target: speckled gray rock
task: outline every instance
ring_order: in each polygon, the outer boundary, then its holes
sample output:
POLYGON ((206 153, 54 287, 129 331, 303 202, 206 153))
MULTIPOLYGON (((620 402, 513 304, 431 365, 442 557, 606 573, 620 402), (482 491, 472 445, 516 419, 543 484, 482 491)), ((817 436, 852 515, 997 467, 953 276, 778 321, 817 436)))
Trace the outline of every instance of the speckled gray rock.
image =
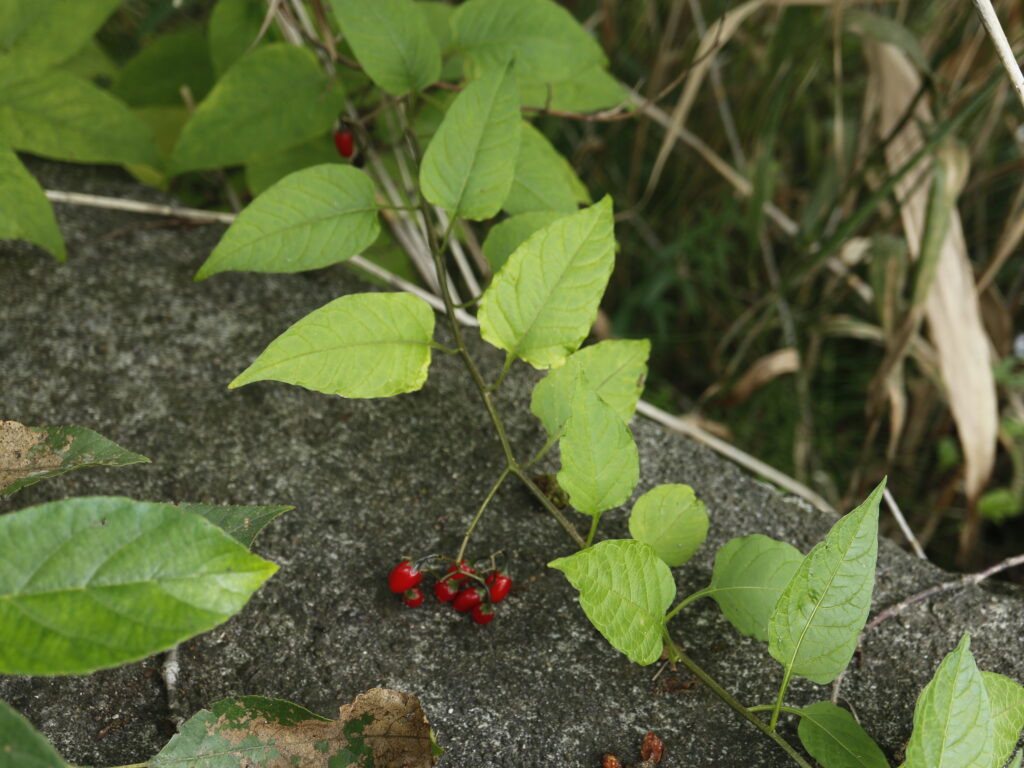
MULTIPOLYGON (((458 360, 438 354, 422 392, 379 401, 346 401, 275 383, 258 383, 230 393, 224 385, 290 323, 342 293, 366 288, 343 266, 301 276, 221 275, 197 285, 190 278, 221 233, 221 228, 169 226, 138 215, 59 206, 58 215, 72 255, 65 267, 27 245, 0 243, 0 416, 31 424, 85 425, 153 459, 153 464, 78 472, 28 488, 0 506, 2 512, 72 495, 117 494, 151 500, 296 505, 262 534, 254 549, 282 567, 237 618, 181 647, 180 700, 185 715, 226 696, 246 693, 288 698, 329 717, 359 692, 380 684, 418 695, 447 753, 443 764, 459 768, 596 767, 604 750, 634 761, 642 734, 651 729, 666 742, 666 766, 787 766, 785 755, 680 671, 632 666, 589 626, 564 578, 544 563, 572 549, 563 531, 518 486, 507 483, 478 530, 475 553, 504 548, 521 589, 501 606, 495 622, 484 629, 432 603, 410 611, 388 592, 383 578, 400 553, 454 552, 471 513, 502 465, 488 421, 458 360)), ((1024 681, 1024 606, 1019 589, 989 583, 922 603, 872 633, 842 689, 868 729, 892 757, 908 739, 915 696, 965 630, 981 666, 1024 681)), ((112 765, 144 760, 164 745, 171 727, 157 658, 79 679, 0 678, 0 696, 19 709, 75 764, 112 765)), ((781 496, 698 445, 637 420, 644 489, 661 482, 689 482, 708 506, 713 520, 709 542, 676 576, 685 593, 707 584, 714 548, 731 537, 758 532, 793 542, 806 551, 835 520, 781 496)), ((762 644, 738 636, 707 601, 693 605, 675 622, 675 633, 692 656, 747 704, 771 702, 781 675, 762 644)), ((875 610, 949 576, 884 542, 880 554, 875 610)), ((116 172, 39 163, 34 166, 48 187, 160 200, 116 172)), ((526 407, 534 373, 517 367, 498 401, 523 456, 542 438, 526 407)), ((798 681, 788 699, 798 705, 828 697, 828 690, 798 681)), ((625 535, 624 512, 607 514, 605 536, 625 535)), ((502 361, 472 338, 491 377, 502 361)))

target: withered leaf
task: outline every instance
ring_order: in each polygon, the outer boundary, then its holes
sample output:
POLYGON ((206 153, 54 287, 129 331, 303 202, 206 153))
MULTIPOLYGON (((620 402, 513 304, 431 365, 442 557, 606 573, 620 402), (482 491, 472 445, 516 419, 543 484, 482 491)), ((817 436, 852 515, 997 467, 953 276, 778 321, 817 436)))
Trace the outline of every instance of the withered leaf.
POLYGON ((126 450, 90 429, 71 426, 52 426, 30 427, 15 421, 0 421, 0 497, 8 496, 45 478, 57 476, 71 470, 89 466, 121 466, 137 463, 148 463, 150 459, 126 450))
POLYGON ((430 768, 435 762, 429 725, 417 699, 411 695, 384 688, 374 688, 356 697, 352 703, 341 708, 338 721, 326 719, 290 702, 257 696, 236 697, 220 701, 191 717, 160 753, 149 762, 151 768, 406 768, 430 768))

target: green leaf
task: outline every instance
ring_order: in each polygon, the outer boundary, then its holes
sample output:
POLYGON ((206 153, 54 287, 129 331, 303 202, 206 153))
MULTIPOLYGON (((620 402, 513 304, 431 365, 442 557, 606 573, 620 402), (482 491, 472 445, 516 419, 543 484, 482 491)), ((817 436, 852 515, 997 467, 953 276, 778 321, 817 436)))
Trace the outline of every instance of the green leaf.
POLYGON ((536 232, 513 253, 481 298, 479 316, 483 338, 495 346, 507 350, 538 368, 558 367, 580 346, 596 317, 598 307, 613 267, 615 247, 611 198, 607 196, 595 205, 564 217, 536 232))
POLYGON ((1024 751, 1017 753, 1011 762, 1008 768, 1021 768, 1022 762, 1024 762, 1024 751))
POLYGON ((321 717, 291 702, 257 696, 241 696, 219 701, 208 710, 201 710, 190 718, 159 754, 146 763, 151 768, 278 768, 285 766, 321 768, 412 766, 433 766, 429 723, 419 703, 414 696, 387 689, 375 688, 359 695, 351 704, 341 707, 337 721, 321 717))
POLYGON ((71 58, 85 45, 110 14, 120 5, 121 0, 4 0, 0 5, 0 83, 30 78, 71 58))
POLYGON ((125 66, 111 88, 113 94, 131 106, 183 106, 182 86, 188 86, 193 99, 197 102, 204 98, 213 84, 214 74, 208 52, 205 34, 200 27, 196 26, 165 34, 152 40, 125 66))
POLYGON ((218 0, 210 16, 207 36, 210 58, 217 76, 221 76, 254 45, 268 10, 265 0, 218 0))
POLYGON ((42 189, 12 150, 0 146, 0 200, 3 204, 0 208, 0 238, 24 240, 39 246, 51 253, 60 263, 67 259, 66 248, 51 206, 42 189))
POLYGON ((711 593, 729 622, 741 633, 762 641, 769 640, 769 620, 779 598, 804 559, 800 551, 791 545, 760 534, 731 539, 717 551, 710 588, 711 593))
POLYGON ((907 746, 905 768, 992 768, 995 764, 991 706, 984 681, 970 651, 970 635, 964 634, 956 650, 946 656, 933 677, 920 694, 915 707, 913 733, 907 746))
POLYGON ((422 300, 405 292, 344 295, 304 317, 273 341, 257 359, 228 386, 234 388, 256 381, 271 380, 294 384, 316 391, 352 398, 384 397, 420 389, 425 381, 430 361, 434 319, 433 310, 422 300))
POLYGON ((454 215, 477 220, 490 218, 497 214, 511 189, 520 140, 521 124, 514 72, 510 64, 492 72, 467 86, 454 100, 426 150, 420 172, 420 183, 424 198, 454 215))
POLYGON ((255 556, 212 523, 170 505, 110 497, 74 498, 36 506, 0 517, 0 626, 4 627, 4 643, 0 648, 0 673, 37 675, 80 674, 133 661, 166 649, 219 624, 238 612, 257 588, 278 569, 275 565, 255 556))
POLYGON ((576 211, 579 203, 590 203, 589 194, 566 159, 554 148, 545 136, 528 122, 523 120, 520 145, 512 188, 503 206, 504 210, 511 215, 540 211, 554 211, 569 213, 576 211))
POLYGON ((571 414, 560 442, 562 467, 557 476, 558 483, 569 495, 572 506, 585 514, 594 515, 622 504, 629 498, 639 479, 639 456, 631 432, 613 408, 591 391, 583 389, 574 400, 571 414))
POLYGON ((138 463, 150 463, 148 458, 126 450, 90 429, 72 426, 51 426, 29 427, 14 421, 0 421, 0 497, 8 496, 43 479, 57 476, 69 471, 89 466, 123 466, 138 463))
POLYGON ((132 163, 158 167, 160 160, 147 126, 122 102, 88 81, 61 70, 53 70, 33 79, 0 86, 0 134, 15 149, 55 159, 83 163, 132 163))
POLYGON ((571 355, 561 367, 553 369, 534 387, 531 399, 531 410, 543 424, 550 437, 554 438, 561 433, 572 412, 573 403, 579 387, 592 391, 615 410, 622 422, 628 424, 633 415, 646 379, 650 342, 645 340, 607 340, 579 349, 571 355))
POLYGON ((118 73, 118 68, 116 63, 97 41, 93 39, 88 41, 76 54, 61 64, 60 67, 79 77, 89 80, 104 80, 109 82, 116 78, 118 73))
POLYGON ((451 19, 456 7, 445 2, 430 0, 417 0, 417 4, 423 11, 429 30, 437 42, 442 58, 442 70, 439 79, 446 80, 462 80, 462 61, 457 51, 453 50, 451 24, 451 19))
POLYGON ((706 507, 695 495, 691 486, 682 484, 664 484, 656 487, 641 496, 634 504, 629 519, 629 529, 631 537, 649 544, 663 561, 671 567, 679 566, 687 562, 706 539, 709 523, 706 507))
POLYGON ((441 72, 441 54, 438 42, 430 30, 426 16, 420 6, 411 0, 375 0, 369 3, 364 0, 331 0, 331 5, 340 26, 357 59, 374 83, 393 95, 402 95, 409 92, 422 90, 439 79, 441 72))
POLYGON ((256 537, 266 526, 280 515, 293 509, 295 506, 247 506, 215 505, 199 503, 184 502, 177 505, 181 510, 204 517, 247 548, 251 548, 256 537))
POLYGON ((244 55, 220 79, 186 125, 175 149, 171 165, 174 173, 242 164, 253 158, 283 150, 324 134, 333 124, 344 102, 344 94, 340 85, 323 73, 313 53, 302 47, 282 43, 262 46, 244 55))
POLYGON ((64 761, 43 736, 36 731, 26 719, 4 702, 0 700, 0 768, 66 768, 64 761))
POLYGON ((990 702, 993 743, 993 753, 995 757, 995 765, 1002 766, 1010 758, 1024 730, 1024 687, 1009 678, 992 672, 982 671, 981 676, 990 702))
POLYGON ((848 711, 828 702, 819 702, 803 708, 798 728, 798 735, 807 752, 824 768, 889 768, 889 764, 882 751, 848 711))
POLYGON ((260 196, 242 211, 196 275, 197 281, 227 270, 275 273, 291 273, 321 268, 348 259, 374 242, 380 231, 373 183, 365 173, 351 166, 326 164, 298 171, 284 178, 260 196))
POLYGON ((497 272, 505 263, 510 255, 533 233, 565 215, 554 211, 536 211, 510 217, 491 228, 483 244, 483 253, 493 272, 497 272))
POLYGON ((617 107, 632 111, 628 90, 600 65, 595 65, 577 72, 567 80, 561 81, 549 89, 546 85, 528 85, 522 89, 522 102, 539 106, 547 104, 548 94, 552 93, 551 109, 558 109, 570 112, 589 112, 617 107))
MULTIPOLYGON (((564 86, 587 72, 605 67, 607 61, 602 49, 566 10, 551 0, 520 0, 512 4, 504 0, 470 0, 459 7, 451 21, 455 45, 466 57, 467 73, 474 77, 492 70, 512 58, 517 62, 517 75, 522 94, 523 103, 555 109, 571 108, 563 97, 564 86)), ((568 89, 576 92, 579 86, 568 89)))
POLYGON ((854 652, 858 636, 866 621, 871 601, 877 552, 878 510, 885 483, 884 479, 860 506, 837 522, 825 539, 808 553, 780 597, 771 616, 769 627, 769 651, 785 668, 787 681, 793 673, 819 684, 831 683, 847 666, 854 652))
POLYGON ((246 164, 245 174, 248 187, 254 196, 259 195, 290 174, 316 165, 333 164, 341 164, 341 160, 330 135, 325 134, 309 141, 270 155, 254 158, 246 164))
POLYGON ((606 540, 572 555, 552 561, 548 566, 562 571, 580 594, 580 604, 591 622, 614 647, 638 664, 648 665, 660 659, 663 647, 662 634, 665 614, 675 596, 676 586, 668 567, 646 543, 629 540, 606 540))

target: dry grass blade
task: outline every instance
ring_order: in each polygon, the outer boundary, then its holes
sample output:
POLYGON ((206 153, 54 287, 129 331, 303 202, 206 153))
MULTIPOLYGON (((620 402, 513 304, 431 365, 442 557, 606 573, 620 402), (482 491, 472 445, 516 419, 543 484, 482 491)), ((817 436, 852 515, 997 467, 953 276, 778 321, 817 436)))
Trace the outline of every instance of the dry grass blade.
MULTIPOLYGON (((958 212, 954 208, 941 244, 931 289, 924 301, 930 336, 938 354, 941 374, 965 459, 965 485, 970 507, 979 496, 992 472, 998 428, 996 388, 990 362, 989 341, 983 326, 972 272, 958 212)), ((879 135, 888 135, 900 121, 920 88, 919 76, 905 54, 892 46, 868 41, 867 46, 873 85, 880 93, 879 135)), ((909 252, 915 258, 921 253, 929 190, 932 168, 930 163, 922 163, 897 182, 896 191, 901 200, 900 212, 909 252)), ((886 149, 886 159, 890 169, 897 169, 925 143, 919 122, 934 122, 926 102, 918 102, 914 120, 908 121, 886 149)), ((977 532, 978 518, 971 514, 961 541, 961 554, 971 551, 977 532)))
POLYGON ((751 396, 755 391, 769 382, 783 375, 794 373, 800 369, 800 359, 798 351, 792 347, 786 347, 767 354, 757 359, 740 378, 733 387, 725 403, 731 405, 741 403, 751 396))

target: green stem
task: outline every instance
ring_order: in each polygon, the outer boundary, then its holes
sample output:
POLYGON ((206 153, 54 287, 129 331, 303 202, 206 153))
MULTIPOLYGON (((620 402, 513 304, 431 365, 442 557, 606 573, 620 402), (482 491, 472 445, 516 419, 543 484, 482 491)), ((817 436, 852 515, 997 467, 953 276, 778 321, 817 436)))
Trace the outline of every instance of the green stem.
POLYGON ((691 603, 701 598, 709 596, 719 590, 714 588, 708 587, 692 594, 686 597, 666 614, 665 620, 666 624, 681 610, 691 603))
POLYGON ((666 627, 663 634, 670 650, 670 659, 673 655, 680 662, 726 704, 738 714, 750 722, 767 736, 777 743, 792 759, 800 768, 813 768, 789 742, 784 739, 738 701, 680 649, 672 641, 666 627))
POLYGON ((528 468, 539 461, 551 450, 561 437, 562 433, 560 432, 551 436, 550 436, 540 450, 527 462, 520 466, 524 469, 528 468))
POLYGON ((549 512, 562 526, 581 550, 586 548, 586 543, 575 527, 532 480, 521 467, 517 467, 512 470, 549 512))
POLYGON ((778 720, 779 714, 783 706, 783 700, 792 676, 792 669, 788 666, 784 675, 783 681, 780 687, 774 707, 769 726, 773 732, 775 730, 778 720))
MULTIPOLYGON (((805 717, 805 713, 800 709, 786 705, 782 705, 781 711, 801 717, 805 717)), ((773 711, 775 705, 758 705, 756 706, 748 707, 748 711, 754 712, 767 711, 773 711)))
POLYGON ((511 469, 506 467, 499 476, 484 499, 467 529, 455 560, 456 565, 462 563, 465 552, 472 534, 483 513, 509 474, 511 469))
POLYGON ((514 356, 510 352, 506 352, 506 355, 502 370, 499 376, 495 382, 487 387, 489 392, 494 391, 500 387, 509 371, 514 360, 514 356))
POLYGON ((586 539, 585 546, 590 547, 592 543, 601 518, 601 512, 596 512, 592 517, 591 525, 586 539))

